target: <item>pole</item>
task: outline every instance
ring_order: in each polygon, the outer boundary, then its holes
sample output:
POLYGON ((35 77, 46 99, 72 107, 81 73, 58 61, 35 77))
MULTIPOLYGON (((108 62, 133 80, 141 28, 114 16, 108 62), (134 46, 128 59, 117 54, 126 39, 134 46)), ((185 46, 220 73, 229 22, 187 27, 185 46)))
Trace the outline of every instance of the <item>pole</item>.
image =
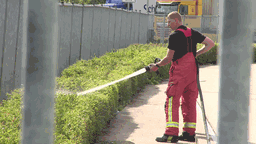
POLYGON ((130 8, 130 3, 128 1, 127 5, 128 3, 128 12, 130 8))
POLYGON ((220 47, 220 77, 219 100, 218 132, 218 144, 243 144, 248 143, 248 137, 249 101, 250 79, 250 74, 252 59, 252 33, 253 35, 252 10, 253 6, 251 2, 255 0, 225 0, 220 2, 220 28, 221 32, 220 47))
POLYGON ((164 18, 163 21, 164 19, 163 23, 162 34, 161 43, 164 44, 165 32, 165 24, 166 14, 164 14, 163 17, 164 18))
POLYGON ((219 39, 219 13, 216 17, 218 18, 216 18, 217 20, 216 33, 216 43, 220 42, 219 41, 218 37, 219 39))
POLYGON ((54 123, 54 103, 55 87, 56 71, 58 40, 58 2, 51 0, 24 0, 24 8, 28 9, 27 14, 25 11, 23 15, 24 17, 28 15, 28 19, 27 25, 23 27, 26 28, 27 34, 26 38, 27 43, 27 47, 22 47, 27 50, 26 59, 25 78, 25 91, 23 101, 24 106, 22 116, 22 135, 21 144, 50 144, 54 143, 53 139, 54 123))

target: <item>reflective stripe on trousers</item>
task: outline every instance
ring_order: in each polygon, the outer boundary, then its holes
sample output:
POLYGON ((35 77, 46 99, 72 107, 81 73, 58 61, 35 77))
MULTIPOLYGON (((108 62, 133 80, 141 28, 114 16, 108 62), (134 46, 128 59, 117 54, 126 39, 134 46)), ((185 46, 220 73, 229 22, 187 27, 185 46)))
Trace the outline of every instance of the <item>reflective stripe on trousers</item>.
POLYGON ((196 128, 196 123, 186 122, 184 122, 184 124, 183 128, 196 128))
POLYGON ((175 122, 167 122, 166 125, 166 127, 172 127, 179 128, 179 123, 175 122))
POLYGON ((172 119, 172 101, 173 97, 171 97, 170 99, 169 97, 168 110, 168 120, 166 124, 166 127, 170 127, 179 128, 179 123, 177 122, 173 122, 172 119))
POLYGON ((170 75, 169 80, 168 87, 166 91, 166 95, 167 95, 165 108, 166 118, 166 127, 165 134, 170 135, 174 135, 178 136, 179 132, 179 113, 180 99, 182 96, 182 112, 184 120, 184 125, 183 130, 185 130, 192 135, 195 131, 196 127, 196 100, 198 96, 197 81, 197 70, 195 62, 195 59, 192 53, 187 53, 187 54, 182 57, 182 58, 178 60, 178 63, 174 62, 173 62, 169 72, 170 75))
POLYGON ((173 97, 172 97, 170 98, 169 98, 168 111, 169 115, 168 113, 168 122, 166 123, 171 122, 172 122, 172 101, 173 97))

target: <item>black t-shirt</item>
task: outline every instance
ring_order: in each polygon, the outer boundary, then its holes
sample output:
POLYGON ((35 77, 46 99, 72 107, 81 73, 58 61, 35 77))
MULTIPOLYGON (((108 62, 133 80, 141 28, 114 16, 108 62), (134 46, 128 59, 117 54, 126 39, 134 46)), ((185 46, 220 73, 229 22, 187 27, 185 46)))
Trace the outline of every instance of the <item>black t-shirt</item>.
MULTIPOLYGON (((187 39, 183 33, 184 32, 178 31, 176 31, 169 35, 169 41, 168 48, 175 51, 173 58, 173 61, 177 61, 175 60, 179 59, 184 56, 187 52, 187 39)), ((196 55, 197 47, 196 49, 197 43, 200 43, 204 41, 206 37, 199 32, 191 28, 192 38, 192 51, 195 57, 196 57, 196 55)), ((180 28, 185 30, 188 29, 184 26, 182 25, 177 28, 178 29, 180 28)))

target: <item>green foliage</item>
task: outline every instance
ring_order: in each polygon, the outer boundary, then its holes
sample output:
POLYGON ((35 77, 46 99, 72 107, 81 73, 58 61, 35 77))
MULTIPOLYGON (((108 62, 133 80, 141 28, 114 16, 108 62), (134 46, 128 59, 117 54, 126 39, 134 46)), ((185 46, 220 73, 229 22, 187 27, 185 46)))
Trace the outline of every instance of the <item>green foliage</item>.
MULTIPOLYGON (((55 94, 55 115, 54 119, 55 125, 54 137, 55 139, 54 143, 78 143, 87 144, 96 143, 98 136, 101 135, 101 130, 105 128, 107 124, 115 115, 117 110, 121 111, 125 106, 131 102, 133 95, 137 93, 138 88, 142 89, 147 84, 158 84, 160 81, 169 77, 168 71, 169 73, 170 64, 159 68, 160 76, 153 72, 151 73, 144 73, 138 76, 128 79, 107 87, 96 92, 90 93, 84 96, 78 96, 75 94, 67 94, 69 95, 59 94, 55 94)), ((63 87, 70 90, 85 90, 117 80, 126 76, 144 67, 153 62, 156 57, 163 59, 162 58, 166 55, 167 47, 166 49, 167 44, 154 44, 150 43, 145 45, 139 44, 135 44, 123 49, 115 50, 104 55, 99 58, 96 57, 88 61, 84 60, 77 61, 77 63, 67 68, 62 72, 62 76, 57 79, 58 87, 63 87)), ((22 113, 22 105, 23 97, 21 89, 17 89, 10 94, 8 94, 8 99, 0 103, 0 136, 0 144, 19 143, 20 141, 22 113)), ((216 55, 217 51, 217 46, 211 50, 197 58, 200 63, 205 63, 212 62, 217 59, 216 55)), ((254 45, 254 62, 256 57, 256 45, 254 45)), ((198 50, 204 45, 198 44, 198 50)))
MULTIPOLYGON (((161 78, 154 73, 145 73, 143 74, 115 84, 101 90, 97 92, 91 93, 85 96, 78 96, 75 94, 70 95, 58 94, 55 95, 55 134, 54 132, 55 143, 95 143, 97 136, 101 134, 101 130, 105 127, 107 123, 115 114, 117 110, 122 110, 130 101, 133 94, 137 93, 137 87, 143 88, 147 84, 157 84, 161 78)), ((152 44, 146 45, 136 44, 126 48, 110 52, 99 58, 95 57, 94 59, 86 61, 85 60, 77 61, 77 63, 64 70, 61 77, 57 78, 58 87, 63 87, 70 90, 80 90, 75 87, 85 90, 122 78, 146 66, 154 61, 155 57, 159 57, 161 58, 166 55, 166 48, 160 46, 164 45, 152 44)), ((4 137, 0 137, 0 143, 18 143, 20 139, 21 125, 19 120, 22 118, 21 113, 21 104, 23 95, 17 89, 11 94, 11 98, 5 101, 3 101, 0 107, 2 113, 0 119, 2 132, 0 132, 4 137)), ((165 77, 169 75, 167 71, 165 77)))
POLYGON ((4 101, 0 102, 0 130, 1 128, 0 135, 0 142, 1 144, 18 143, 20 142, 21 124, 21 117, 22 119, 21 110, 21 102, 22 100, 20 94, 19 94, 21 90, 19 89, 15 89, 11 94, 7 94, 8 98, 7 100, 2 100, 4 101))
POLYGON ((61 77, 57 78, 57 82, 59 86, 60 86, 64 89, 75 91, 82 91, 90 89, 97 86, 105 84, 109 82, 123 78, 123 76, 128 75, 146 66, 154 61, 155 57, 165 57, 167 48, 163 48, 155 47, 157 45, 151 44, 153 46, 145 45, 132 45, 128 48, 124 49, 120 49, 115 52, 109 52, 99 58, 96 57, 92 59, 87 61, 83 60, 79 61, 75 64, 64 70, 63 71, 61 77))
MULTIPOLYGON (((153 62, 156 57, 163 58, 166 54, 166 49, 165 45, 159 44, 150 44, 146 45, 136 44, 124 49, 114 50, 111 52, 107 53, 99 58, 96 57, 88 61, 84 60, 79 61, 75 64, 64 70, 60 78, 57 78, 57 83, 67 89, 77 91, 79 91, 75 88, 79 86, 82 90, 87 90, 97 86, 105 84, 122 78, 144 67, 153 62)), ((88 132, 80 135, 87 135, 87 137, 82 137, 84 143, 95 143, 102 130, 106 125, 108 121, 112 118, 117 110, 121 111, 131 100, 131 96, 137 93, 137 87, 143 88, 147 84, 156 84, 163 79, 168 78, 168 70, 170 66, 169 64, 168 66, 159 68, 163 77, 157 76, 156 73, 145 73, 138 76, 117 83, 101 90, 97 92, 91 93, 85 96, 80 96, 79 101, 84 104, 86 103, 86 107, 82 106, 78 108, 74 106, 83 105, 74 102, 73 100, 69 100, 66 97, 61 100, 63 96, 57 96, 61 97, 57 103, 59 107, 56 107, 56 114, 58 109, 62 109, 65 111, 59 111, 57 117, 64 121, 56 124, 61 128, 56 135, 68 135, 62 132, 69 130, 65 127, 68 121, 71 125, 70 115, 63 117, 64 113, 80 109, 86 111, 87 118, 85 122, 88 125, 81 126, 88 132), (70 103, 72 101, 72 105, 63 106, 63 103, 70 103)), ((55 143, 59 143, 70 140, 72 138, 62 136, 62 140, 58 139, 55 143)), ((82 121, 78 118, 73 118, 78 121, 82 121)), ((75 113, 72 117, 76 117, 75 113)), ((78 142, 77 140, 72 142, 78 142)))
MULTIPOLYGON (((212 64, 216 64, 217 62, 217 58, 218 54, 217 49, 218 49, 218 45, 216 42, 215 45, 212 49, 201 55, 200 55, 196 58, 198 62, 198 63, 202 65, 203 64, 211 63, 212 64)), ((202 44, 201 45, 202 47, 202 44)))
MULTIPOLYGON (((215 46, 210 50, 206 52, 207 53, 201 55, 197 57, 197 59, 200 65, 201 63, 201 65, 208 64, 215 64, 217 63, 218 55, 219 44, 217 43, 215 43, 215 46)), ((253 44, 252 59, 253 59, 252 63, 255 63, 256 61, 256 44, 253 44)), ((198 44, 198 49, 199 49, 203 46, 202 44, 198 44)))

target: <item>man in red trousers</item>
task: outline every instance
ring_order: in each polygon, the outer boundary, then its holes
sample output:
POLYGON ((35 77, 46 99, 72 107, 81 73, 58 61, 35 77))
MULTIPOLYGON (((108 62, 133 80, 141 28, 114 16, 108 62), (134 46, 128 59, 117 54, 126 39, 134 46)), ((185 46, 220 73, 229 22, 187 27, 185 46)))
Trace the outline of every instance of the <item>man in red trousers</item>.
POLYGON ((176 11, 168 14, 168 26, 174 31, 169 37, 169 42, 168 46, 167 55, 159 62, 155 64, 150 64, 151 68, 150 72, 151 71, 156 71, 158 67, 163 66, 171 62, 172 64, 169 73, 169 79, 168 86, 166 92, 167 97, 165 105, 166 121, 166 129, 164 135, 161 137, 156 138, 156 142, 168 142, 175 143, 179 140, 191 141, 191 142, 195 141, 196 119, 196 103, 198 95, 197 78, 198 71, 199 71, 197 62, 196 57, 208 51, 215 45, 213 41, 209 38, 203 35, 199 32, 195 30, 191 29, 187 27, 182 24, 181 15, 176 11), (183 127, 183 134, 180 136, 178 136, 179 130, 179 115, 180 97, 182 100, 181 105, 183 117, 184 126, 183 127), (197 51, 196 47, 197 43, 201 43, 205 45, 201 49, 197 51))

